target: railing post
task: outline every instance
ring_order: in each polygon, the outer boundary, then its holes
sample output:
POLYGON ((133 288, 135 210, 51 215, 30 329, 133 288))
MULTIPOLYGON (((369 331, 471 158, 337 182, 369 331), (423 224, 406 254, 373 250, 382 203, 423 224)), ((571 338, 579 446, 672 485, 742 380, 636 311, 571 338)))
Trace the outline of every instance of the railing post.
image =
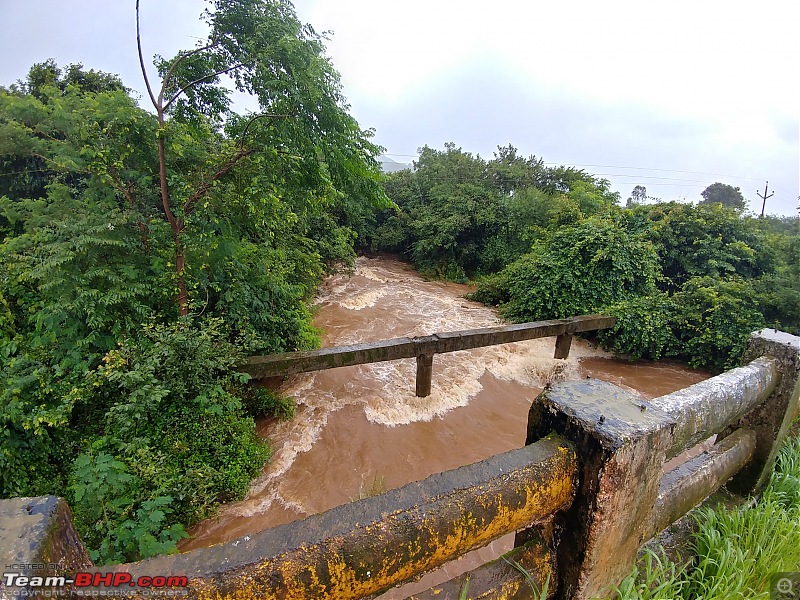
POLYGON ((554 355, 554 359, 568 359, 573 335, 572 333, 568 333, 557 336, 554 355))
POLYGON ((433 354, 421 354, 416 357, 417 368, 416 375, 416 396, 421 397, 426 397, 430 395, 432 383, 432 374, 433 354))
MULTIPOLYGON (((51 496, 0 499, 0 563, 7 572, 14 572, 29 579, 39 577, 43 578, 74 575, 74 572, 94 566, 74 527, 70 508, 63 499, 51 496)), ((0 598, 29 597, 44 597, 42 586, 6 586, 4 581, 0 581, 0 598)))
MULTIPOLYGON (((617 386, 597 380, 562 382, 548 388, 534 401, 529 414, 527 443, 532 443, 553 432, 574 443, 579 459, 577 493, 570 509, 556 515, 554 523, 559 576, 557 597, 564 599, 588 599, 607 590, 608 585, 620 582, 630 571, 651 520, 667 449, 671 446, 674 422, 668 415, 617 386)), ((518 537, 518 544, 527 538, 523 531, 518 537)))
POLYGON ((774 462, 794 419, 797 415, 800 398, 800 337, 771 329, 764 329, 751 334, 743 357, 743 365, 764 355, 777 359, 780 379, 772 394, 762 403, 718 437, 722 438, 739 428, 752 429, 756 434, 756 447, 753 459, 726 486, 737 493, 745 494, 759 491, 767 484, 774 466, 774 462))

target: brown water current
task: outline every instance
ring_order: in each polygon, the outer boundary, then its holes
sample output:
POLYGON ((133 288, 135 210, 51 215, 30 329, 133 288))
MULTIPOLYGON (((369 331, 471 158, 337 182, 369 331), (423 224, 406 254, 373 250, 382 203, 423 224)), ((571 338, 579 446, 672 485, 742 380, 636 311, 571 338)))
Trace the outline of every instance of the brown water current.
MULTIPOLYGON (((222 543, 329 509, 364 496, 394 488, 444 470, 455 468, 525 444, 527 414, 532 401, 548 382, 593 376, 636 391, 649 399, 705 379, 709 375, 669 363, 633 364, 617 361, 582 340, 574 339, 569 360, 552 359, 555 339, 547 338, 435 356, 431 396, 422 399, 415 396, 415 361, 410 359, 296 375, 281 384, 281 391, 296 398, 299 410, 291 422, 259 421, 258 432, 270 440, 274 455, 243 501, 221 506, 218 515, 197 525, 180 547, 181 551, 222 543)), ((360 257, 353 275, 340 274, 326 280, 317 299, 316 325, 322 330, 324 347, 491 326, 502 323, 494 310, 462 298, 471 288, 451 283, 426 281, 409 266, 393 259, 360 257)), ((449 570, 444 580, 510 549, 514 536, 509 536, 480 551, 478 557, 449 570)), ((434 585, 427 577, 420 585, 434 585)))

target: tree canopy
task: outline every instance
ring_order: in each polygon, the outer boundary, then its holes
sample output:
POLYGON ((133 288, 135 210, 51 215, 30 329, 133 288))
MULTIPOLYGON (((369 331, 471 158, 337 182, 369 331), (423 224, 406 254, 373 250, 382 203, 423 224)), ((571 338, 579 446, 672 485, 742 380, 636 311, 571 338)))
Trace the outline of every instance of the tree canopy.
POLYGON ((424 146, 413 170, 390 174, 386 185, 387 195, 399 208, 381 212, 367 238, 372 249, 404 253, 422 271, 454 279, 494 273, 526 252, 533 241, 547 228, 574 222, 586 216, 602 213, 618 201, 618 196, 610 191, 608 181, 595 178, 581 170, 559 167, 546 167, 540 158, 519 156, 514 146, 499 147, 492 160, 485 160, 448 143, 442 151, 424 146))
POLYGON ((97 561, 130 560, 170 549, 186 527, 209 513, 218 502, 241 496, 269 453, 254 433, 253 415, 266 411, 287 415, 291 408, 282 398, 248 388, 232 367, 248 353, 303 349, 318 343, 308 303, 323 274, 353 263, 355 245, 376 207, 389 207, 370 134, 349 115, 337 73, 325 55, 322 36, 298 20, 290 3, 282 0, 215 0, 204 15, 210 26, 209 39, 171 59, 155 58, 160 81, 146 81, 151 110, 141 108, 116 76, 50 61, 32 67, 26 80, 0 90, 0 378, 0 495, 66 495, 97 561), (258 113, 235 114, 220 78, 224 74, 259 100, 258 113))
POLYGON ((720 201, 723 184, 709 185, 706 201, 694 205, 649 198, 644 187, 635 187, 627 207, 620 207, 607 182, 577 169, 546 166, 540 158, 519 156, 513 146, 501 146, 490 161, 468 153, 451 143, 442 150, 423 147, 413 169, 390 174, 385 189, 398 208, 379 212, 367 236, 372 249, 404 253, 422 272, 462 281, 475 277, 479 287, 471 298, 499 306, 503 315, 516 321, 556 318, 584 312, 610 312, 618 317, 616 328, 599 336, 607 348, 633 358, 680 357, 695 366, 717 370, 736 365, 748 334, 767 323, 800 333, 800 288, 797 219, 754 219, 743 212, 743 202, 720 201))
POLYGON ((746 206, 746 202, 738 187, 734 187, 730 185, 717 182, 708 186, 701 194, 702 198, 700 204, 720 203, 724 206, 740 210, 744 210, 746 206))

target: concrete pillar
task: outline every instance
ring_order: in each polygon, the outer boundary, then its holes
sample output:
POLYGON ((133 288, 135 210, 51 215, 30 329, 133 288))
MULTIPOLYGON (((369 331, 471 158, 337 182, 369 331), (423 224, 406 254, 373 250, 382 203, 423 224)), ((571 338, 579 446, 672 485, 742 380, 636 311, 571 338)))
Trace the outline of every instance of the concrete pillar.
MULTIPOLYGON (((672 438, 671 431, 675 423, 668 415, 617 386, 596 379, 555 384, 548 388, 534 401, 529 415, 527 443, 531 443, 553 432, 572 442, 582 460, 579 465, 576 497, 570 509, 555 516, 559 578, 557 597, 565 599, 587 599, 603 593, 609 584, 618 583, 629 573, 648 528, 659 487, 662 466, 672 438)), ((525 542, 526 536, 524 531, 518 537, 518 543, 525 542)))
POLYGON ((756 446, 753 458, 726 486, 734 492, 745 494, 759 491, 767 484, 774 467, 774 462, 794 419, 797 415, 800 398, 800 337, 771 329, 764 329, 751 334, 743 357, 743 365, 762 356, 774 357, 777 361, 780 380, 771 395, 762 403, 734 424, 719 437, 724 437, 739 428, 752 429, 756 435, 756 446))
POLYGON ((426 397, 430 395, 432 383, 432 378, 433 354, 421 354, 416 357, 417 368, 416 375, 416 396, 421 397, 426 397))
MULTIPOLYGON (((76 571, 94 566, 73 525, 71 511, 63 499, 52 496, 30 498, 14 498, 0 500, 0 563, 6 576, 12 572, 29 579, 39 577, 45 579, 52 576, 71 575, 76 571)), ((41 587, 29 589, 27 585, 17 586, 7 588, 4 581, 0 581, 0 598, 22 597, 32 590, 42 591, 41 587)))
POLYGON ((568 333, 557 336, 554 354, 554 358, 559 359, 567 359, 569 356, 573 334, 568 333))

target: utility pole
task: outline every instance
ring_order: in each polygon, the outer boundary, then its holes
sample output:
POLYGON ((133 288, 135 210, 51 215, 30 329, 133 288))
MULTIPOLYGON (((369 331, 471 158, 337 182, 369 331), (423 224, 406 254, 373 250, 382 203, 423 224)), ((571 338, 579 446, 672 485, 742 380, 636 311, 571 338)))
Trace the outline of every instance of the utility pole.
POLYGON ((760 218, 764 219, 765 204, 767 199, 773 196, 774 192, 768 195, 767 196, 768 188, 768 180, 765 186, 765 190, 763 195, 757 191, 757 195, 763 200, 762 205, 762 209, 761 213, 760 218))

